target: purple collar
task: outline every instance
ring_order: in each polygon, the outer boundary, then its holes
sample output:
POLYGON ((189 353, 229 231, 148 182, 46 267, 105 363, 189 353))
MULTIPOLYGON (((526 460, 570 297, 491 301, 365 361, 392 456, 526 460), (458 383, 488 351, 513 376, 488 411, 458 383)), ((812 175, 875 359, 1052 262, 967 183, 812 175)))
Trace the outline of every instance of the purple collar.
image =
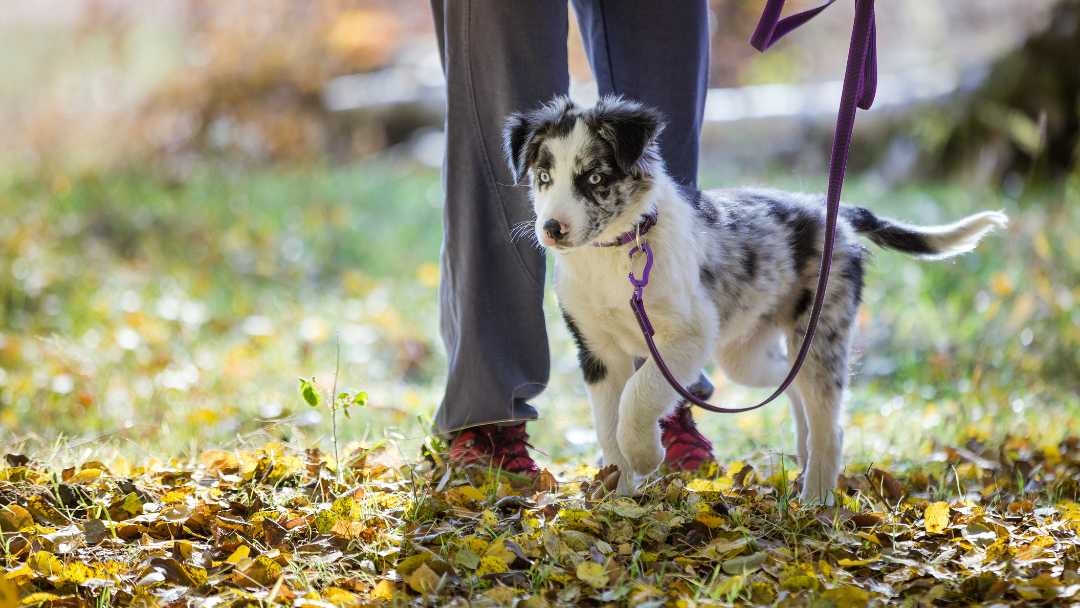
POLYGON ((613 240, 591 244, 594 247, 616 247, 635 242, 640 236, 644 236, 651 228, 655 226, 658 220, 658 212, 654 210, 643 215, 637 225, 632 229, 621 234, 613 240))

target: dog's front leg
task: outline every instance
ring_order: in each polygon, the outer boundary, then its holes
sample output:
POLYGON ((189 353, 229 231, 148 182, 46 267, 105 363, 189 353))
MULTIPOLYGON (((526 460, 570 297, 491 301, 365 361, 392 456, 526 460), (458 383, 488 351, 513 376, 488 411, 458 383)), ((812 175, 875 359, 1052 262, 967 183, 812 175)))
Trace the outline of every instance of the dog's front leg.
MULTIPOLYGON (((658 420, 675 405, 678 395, 665 379, 651 356, 630 378, 620 398, 617 437, 619 448, 636 474, 644 476, 655 470, 663 460, 664 454, 658 420)), ((697 379, 706 358, 708 337, 701 333, 681 332, 656 342, 670 371, 685 386, 697 379)))
POLYGON ((606 372, 601 379, 586 384, 587 390, 592 408, 593 417, 604 465, 615 465, 619 471, 618 492, 623 495, 631 495, 635 486, 635 477, 634 472, 621 452, 617 439, 620 397, 627 382, 634 370, 632 358, 621 353, 604 353, 604 357, 606 372))

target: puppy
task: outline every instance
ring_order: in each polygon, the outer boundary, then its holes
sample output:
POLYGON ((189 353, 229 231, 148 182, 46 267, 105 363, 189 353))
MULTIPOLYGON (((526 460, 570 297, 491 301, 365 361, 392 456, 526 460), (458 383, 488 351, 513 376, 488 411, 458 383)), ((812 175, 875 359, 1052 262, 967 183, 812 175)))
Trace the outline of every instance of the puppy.
MULTIPOLYGON (((681 188, 666 172, 656 141, 664 125, 659 112, 632 101, 607 96, 590 108, 578 108, 567 98, 558 98, 532 111, 510 115, 504 130, 505 151, 516 183, 527 175, 535 214, 535 238, 556 255, 555 288, 566 324, 576 340, 604 461, 619 467, 619 493, 632 494, 638 480, 654 471, 664 458, 658 421, 676 405, 677 396, 652 360, 627 300, 633 291, 626 278, 631 268, 640 277, 642 261, 627 256, 636 239, 648 240, 656 261, 644 299, 660 350, 675 376, 688 385, 708 361, 714 361, 731 381, 751 387, 775 387, 783 380, 802 340, 815 290, 824 233, 824 196, 752 188, 698 191, 681 188), (636 234, 620 247, 620 235, 636 234), (635 358, 647 361, 635 370, 635 358)), ((927 259, 948 258, 971 250, 986 232, 1007 225, 1002 213, 982 212, 945 226, 917 227, 878 217, 864 208, 842 207, 828 289, 813 347, 788 395, 793 409, 804 502, 830 502, 841 467, 843 432, 839 420, 847 380, 851 337, 860 301, 867 251, 857 238, 862 235, 877 245, 927 259)))

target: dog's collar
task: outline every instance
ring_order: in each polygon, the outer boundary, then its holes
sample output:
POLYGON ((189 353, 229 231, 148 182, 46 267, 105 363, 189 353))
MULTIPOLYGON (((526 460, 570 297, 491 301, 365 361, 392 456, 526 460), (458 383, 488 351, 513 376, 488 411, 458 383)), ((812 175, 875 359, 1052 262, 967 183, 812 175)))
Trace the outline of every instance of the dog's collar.
POLYGON ((658 218, 658 212, 654 210, 643 215, 640 220, 634 228, 621 234, 613 240, 602 242, 593 242, 592 247, 616 247, 635 242, 639 237, 643 236, 656 225, 658 218))

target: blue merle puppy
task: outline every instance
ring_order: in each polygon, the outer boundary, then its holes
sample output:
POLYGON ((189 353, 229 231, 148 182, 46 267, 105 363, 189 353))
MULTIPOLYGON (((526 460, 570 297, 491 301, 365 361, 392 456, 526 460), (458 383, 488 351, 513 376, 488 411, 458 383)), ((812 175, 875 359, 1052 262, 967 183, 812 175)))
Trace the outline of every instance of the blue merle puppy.
MULTIPOLYGON (((600 247, 649 222, 647 239, 655 253, 655 267, 644 299, 656 332, 655 339, 674 375, 691 384, 709 359, 734 382, 753 387, 775 387, 782 381, 800 344, 814 294, 824 229, 824 196, 753 188, 689 191, 676 184, 666 172, 656 144, 664 123, 658 112, 632 101, 610 96, 585 109, 561 96, 535 110, 509 116, 504 133, 506 153, 516 182, 528 175, 537 240, 556 255, 555 289, 567 324, 576 341, 605 463, 618 466, 620 493, 633 493, 639 480, 656 469, 663 457, 658 420, 676 406, 677 396, 651 359, 635 370, 635 361, 649 354, 628 303, 628 245, 600 247)), ((831 280, 813 348, 788 396, 792 404, 804 501, 830 503, 841 467, 843 433, 840 424, 841 405, 848 378, 849 348, 861 294, 867 251, 858 238, 862 236, 880 246, 927 259, 947 258, 972 250, 985 233, 1005 226, 1007 218, 1000 212, 981 212, 949 225, 921 227, 882 218, 863 208, 844 206, 839 224, 831 280)))

